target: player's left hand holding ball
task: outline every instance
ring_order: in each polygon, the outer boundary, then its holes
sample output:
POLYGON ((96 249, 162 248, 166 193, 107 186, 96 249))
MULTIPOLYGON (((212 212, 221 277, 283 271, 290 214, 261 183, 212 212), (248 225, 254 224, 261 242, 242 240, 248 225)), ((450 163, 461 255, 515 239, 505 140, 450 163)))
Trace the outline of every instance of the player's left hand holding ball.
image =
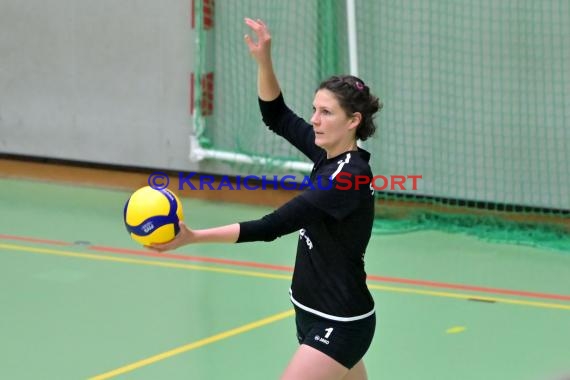
POLYGON ((184 245, 190 244, 193 240, 194 232, 186 226, 184 222, 180 220, 179 225, 179 231, 173 240, 165 243, 154 243, 146 246, 146 248, 160 252, 176 249, 184 245))

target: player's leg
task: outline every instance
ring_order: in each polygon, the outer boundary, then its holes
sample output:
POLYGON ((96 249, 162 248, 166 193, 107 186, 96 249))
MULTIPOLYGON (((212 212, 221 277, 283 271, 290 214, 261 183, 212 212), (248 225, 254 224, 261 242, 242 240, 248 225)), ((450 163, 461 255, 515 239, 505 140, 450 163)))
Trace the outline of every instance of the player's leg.
POLYGON ((366 380, 368 379, 366 369, 363 360, 360 360, 345 376, 342 380, 366 380))
POLYGON ((301 379, 306 380, 342 380, 349 370, 327 355, 308 345, 302 344, 295 353, 289 364, 282 375, 281 380, 297 380, 301 379))

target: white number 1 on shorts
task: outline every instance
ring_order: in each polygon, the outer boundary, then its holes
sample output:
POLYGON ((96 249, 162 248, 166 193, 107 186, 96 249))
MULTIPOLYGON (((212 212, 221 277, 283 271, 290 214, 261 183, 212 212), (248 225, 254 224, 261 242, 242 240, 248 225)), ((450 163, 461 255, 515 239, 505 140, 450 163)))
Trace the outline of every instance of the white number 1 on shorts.
POLYGON ((332 328, 328 328, 324 330, 327 332, 325 336, 323 337, 326 339, 328 339, 333 331, 335 329, 331 327, 332 328))

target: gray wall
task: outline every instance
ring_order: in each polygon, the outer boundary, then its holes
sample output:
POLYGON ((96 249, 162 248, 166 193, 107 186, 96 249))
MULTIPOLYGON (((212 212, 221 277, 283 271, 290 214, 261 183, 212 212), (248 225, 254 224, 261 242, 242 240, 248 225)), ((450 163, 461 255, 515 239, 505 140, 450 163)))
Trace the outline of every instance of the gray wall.
POLYGON ((188 136, 191 130, 191 119, 189 113, 189 77, 193 64, 193 33, 190 23, 190 2, 186 0, 152 1, 148 0, 99 1, 53 0, 0 0, 0 153, 6 153, 114 164, 177 169, 188 169, 188 136))

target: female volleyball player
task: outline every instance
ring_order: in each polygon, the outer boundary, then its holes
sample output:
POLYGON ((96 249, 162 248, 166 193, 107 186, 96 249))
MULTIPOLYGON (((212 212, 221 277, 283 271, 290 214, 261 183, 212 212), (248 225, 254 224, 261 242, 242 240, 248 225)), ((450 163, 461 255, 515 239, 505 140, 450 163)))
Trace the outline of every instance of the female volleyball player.
POLYGON ((282 379, 367 379, 367 373, 362 359, 371 344, 376 324, 374 302, 366 284, 364 256, 370 238, 374 214, 374 196, 369 185, 356 187, 356 176, 372 178, 368 152, 358 147, 357 140, 365 140, 376 131, 372 116, 383 107, 377 97, 373 96, 362 80, 353 76, 334 76, 321 83, 314 96, 311 124, 305 122, 287 107, 273 68, 271 56, 271 36, 265 24, 259 20, 245 19, 246 24, 257 34, 257 41, 246 35, 245 41, 258 66, 258 88, 259 104, 263 120, 271 130, 288 140, 314 163, 311 179, 316 185, 262 219, 202 230, 191 230, 182 223, 180 232, 172 242, 152 246, 159 251, 170 250, 190 243, 219 242, 235 243, 257 241, 271 241, 283 235, 296 231, 300 233, 290 295, 296 314, 297 335, 300 346, 282 375, 282 379))

